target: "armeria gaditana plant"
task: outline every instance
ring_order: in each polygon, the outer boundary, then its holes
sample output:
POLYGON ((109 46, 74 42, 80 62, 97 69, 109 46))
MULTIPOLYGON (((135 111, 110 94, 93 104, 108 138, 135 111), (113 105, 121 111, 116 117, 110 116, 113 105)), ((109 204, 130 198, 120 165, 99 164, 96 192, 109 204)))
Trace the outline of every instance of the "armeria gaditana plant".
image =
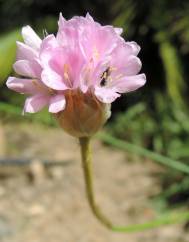
POLYGON ((134 91, 145 84, 146 78, 144 74, 138 74, 141 68, 141 61, 137 56, 141 48, 134 42, 127 42, 121 37, 122 29, 111 26, 103 26, 93 20, 93 18, 88 14, 84 17, 74 17, 67 21, 60 14, 58 31, 56 36, 52 34, 40 39, 30 26, 23 27, 22 32, 24 43, 17 42, 17 59, 13 67, 15 71, 20 77, 9 77, 7 81, 8 88, 28 96, 26 99, 23 112, 35 113, 47 106, 49 111, 55 118, 63 129, 71 135, 78 138, 80 142, 83 168, 85 180, 87 195, 90 206, 94 214, 106 227, 115 231, 127 232, 132 231, 136 231, 162 224, 169 223, 175 219, 174 217, 162 220, 156 220, 150 223, 139 225, 133 225, 124 227, 114 226, 110 220, 104 215, 96 204, 94 196, 91 166, 91 159, 90 140, 105 123, 111 114, 111 104, 123 93, 134 91))

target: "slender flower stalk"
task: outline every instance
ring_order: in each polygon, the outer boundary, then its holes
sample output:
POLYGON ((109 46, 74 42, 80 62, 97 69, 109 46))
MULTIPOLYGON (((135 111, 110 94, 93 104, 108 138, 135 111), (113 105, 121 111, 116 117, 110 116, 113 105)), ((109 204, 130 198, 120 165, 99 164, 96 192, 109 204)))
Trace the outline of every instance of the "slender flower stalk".
POLYGON ((92 211, 99 221, 107 227, 107 228, 112 229, 113 227, 112 223, 104 216, 100 209, 97 205, 95 199, 93 188, 92 164, 91 160, 92 156, 90 145, 90 138, 88 137, 84 137, 79 139, 80 143, 81 151, 82 164, 84 175, 86 190, 86 192, 89 204, 92 211))
POLYGON ((104 226, 113 231, 118 232, 137 232, 141 231, 158 227, 164 225, 174 224, 176 223, 188 221, 189 217, 189 213, 184 211, 184 212, 175 213, 167 214, 151 221, 139 224, 137 224, 122 226, 116 225, 112 223, 109 218, 107 218, 96 203, 95 198, 93 184, 92 158, 92 154, 90 146, 90 140, 92 140, 88 137, 79 138, 81 150, 81 156, 84 175, 87 196, 90 208, 94 215, 104 226))

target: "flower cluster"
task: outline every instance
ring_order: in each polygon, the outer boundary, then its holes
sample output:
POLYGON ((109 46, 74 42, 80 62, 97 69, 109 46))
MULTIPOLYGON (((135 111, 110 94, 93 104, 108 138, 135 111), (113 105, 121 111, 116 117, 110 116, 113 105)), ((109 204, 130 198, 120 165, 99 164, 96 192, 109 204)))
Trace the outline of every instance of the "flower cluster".
POLYGON ((121 35, 122 29, 109 26, 103 26, 93 20, 93 18, 88 14, 84 17, 74 17, 67 21, 60 14, 58 31, 56 36, 52 34, 47 35, 42 41, 38 36, 29 26, 23 27, 22 32, 24 43, 18 42, 17 59, 13 67, 19 77, 10 77, 7 81, 7 86, 11 89, 24 94, 28 94, 24 107, 24 112, 28 112, 32 113, 40 111, 43 107, 48 106, 48 110, 58 118, 62 126, 69 132, 73 134, 73 126, 77 126, 82 125, 87 122, 90 126, 85 130, 81 129, 73 135, 80 136, 92 129, 91 134, 97 131, 98 127, 93 129, 91 123, 97 123, 99 127, 105 122, 110 114, 108 110, 111 103, 123 93, 134 91, 145 84, 146 79, 144 74, 138 74, 141 68, 141 62, 137 56, 141 48, 134 42, 125 42, 121 35))

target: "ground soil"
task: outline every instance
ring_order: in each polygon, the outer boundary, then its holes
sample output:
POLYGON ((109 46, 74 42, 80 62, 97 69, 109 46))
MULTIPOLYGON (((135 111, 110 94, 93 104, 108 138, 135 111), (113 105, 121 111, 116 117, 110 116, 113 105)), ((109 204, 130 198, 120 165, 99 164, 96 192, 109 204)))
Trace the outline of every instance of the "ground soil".
MULTIPOLYGON (((0 242, 189 242, 189 235, 183 228, 183 224, 166 226, 160 228, 138 233, 133 233, 129 234, 112 232, 103 227, 92 215, 86 200, 83 177, 80 160, 79 145, 77 140, 67 135, 59 129, 52 128, 48 128, 33 124, 10 124, 2 126, 6 137, 6 150, 3 156, 14 158, 32 158, 33 161, 27 169, 22 167, 16 169, 10 166, 7 171, 5 167, 0 168, 0 242), (50 167, 46 169, 40 165, 40 160, 61 161, 61 165, 50 167)), ((155 218, 155 211, 149 199, 161 189, 158 178, 155 174, 163 170, 151 161, 135 159, 131 161, 128 155, 120 151, 104 145, 99 140, 94 140, 93 145, 94 155, 93 159, 94 167, 95 188, 98 204, 102 207, 105 214, 113 221, 118 224, 125 224, 138 223, 155 218)))

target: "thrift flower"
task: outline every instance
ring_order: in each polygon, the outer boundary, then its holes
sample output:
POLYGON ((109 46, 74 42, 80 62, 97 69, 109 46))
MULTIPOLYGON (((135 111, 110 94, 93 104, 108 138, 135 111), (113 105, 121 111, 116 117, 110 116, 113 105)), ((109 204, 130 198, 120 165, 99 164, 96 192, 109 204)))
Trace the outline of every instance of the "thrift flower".
POLYGON ((103 26, 93 20, 93 18, 88 14, 84 17, 74 17, 67 22, 60 13, 57 36, 50 34, 41 40, 33 30, 28 25, 22 29, 22 35, 25 43, 18 42, 17 60, 13 66, 15 71, 19 77, 9 77, 7 81, 7 86, 11 89, 20 93, 28 95, 24 107, 24 112, 34 113, 40 111, 45 105, 58 121, 61 127, 71 135, 79 138, 81 150, 81 154, 88 201, 92 211, 98 220, 108 228, 114 231, 129 231, 127 227, 116 227, 104 215, 96 204, 94 195, 92 174, 90 142, 91 137, 101 128, 110 116, 111 103, 117 99, 121 94, 133 91, 139 88, 145 84, 146 78, 144 74, 138 74, 141 68, 141 62, 137 56, 141 48, 134 42, 127 42, 121 37, 122 29, 111 26, 103 26))
POLYGON ((52 112, 59 122, 62 128, 72 135, 78 137, 83 137, 92 136, 106 121, 110 115, 110 111, 111 103, 117 99, 123 93, 134 91, 145 84, 146 78, 144 74, 138 74, 141 68, 141 62, 137 56, 141 48, 134 42, 127 42, 120 36, 123 29, 110 26, 103 26, 93 20, 93 18, 88 14, 84 17, 74 17, 69 20, 65 20, 61 14, 58 23, 59 26, 57 35, 48 35, 42 40, 38 37, 30 27, 24 27, 22 32, 25 44, 18 42, 18 49, 17 60, 14 65, 14 69, 22 78, 10 77, 7 82, 7 86, 12 89, 19 92, 31 95, 26 100, 24 112, 37 112, 45 106, 49 106, 49 112, 52 112))

